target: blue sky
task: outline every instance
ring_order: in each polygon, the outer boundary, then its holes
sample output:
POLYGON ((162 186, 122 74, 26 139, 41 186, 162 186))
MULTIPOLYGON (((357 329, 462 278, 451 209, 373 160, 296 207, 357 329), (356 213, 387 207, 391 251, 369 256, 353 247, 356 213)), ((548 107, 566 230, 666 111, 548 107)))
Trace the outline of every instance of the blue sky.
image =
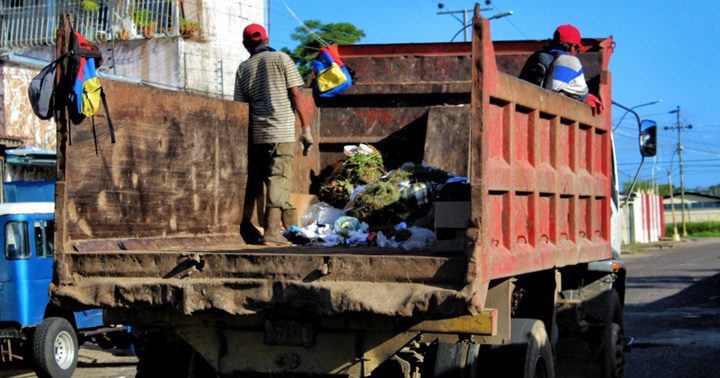
MULTIPOLYGON (((661 129, 675 124, 677 115, 667 113, 680 105, 682 123, 693 125, 693 129, 683 133, 685 169, 685 184, 687 188, 720 184, 720 144, 717 138, 720 133, 720 119, 714 115, 720 111, 717 92, 720 88, 720 45, 717 41, 716 23, 720 16, 720 1, 620 1, 612 0, 589 2, 570 1, 492 0, 493 10, 482 13, 487 17, 502 11, 512 10, 515 15, 493 21, 491 32, 494 40, 548 39, 557 25, 571 23, 577 26, 585 37, 606 37, 612 35, 617 45, 610 66, 613 77, 613 100, 631 107, 661 99, 661 103, 638 108, 641 117, 656 120, 659 126, 659 151, 655 165, 655 178, 661 183, 667 183, 667 169, 672 168, 674 185, 679 183, 678 160, 673 154, 677 141, 677 132, 661 129)), ((461 23, 448 15, 438 16, 437 0, 284 0, 301 19, 318 19, 324 22, 350 22, 365 31, 366 37, 360 43, 427 42, 449 41, 460 29, 461 23)), ((640 161, 637 145, 637 133, 633 117, 627 116, 615 133, 621 181, 630 180, 640 161)), ((290 15, 280 0, 270 0, 270 43, 277 48, 296 45, 288 36, 298 24, 290 15)), ((446 10, 472 9, 474 1, 442 0, 446 10)), ((640 177, 649 180, 653 173, 653 162, 651 158, 640 177)), ((625 111, 613 108, 613 123, 617 122, 625 111)))

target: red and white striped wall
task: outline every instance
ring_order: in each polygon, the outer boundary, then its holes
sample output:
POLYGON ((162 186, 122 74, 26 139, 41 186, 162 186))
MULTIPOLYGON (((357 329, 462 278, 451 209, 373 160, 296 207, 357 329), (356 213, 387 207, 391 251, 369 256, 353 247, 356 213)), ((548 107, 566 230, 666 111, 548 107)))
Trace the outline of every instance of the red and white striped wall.
POLYGON ((627 209, 624 209, 623 238, 623 243, 647 243, 659 241, 665 237, 663 197, 649 192, 640 191, 636 193, 635 197, 628 205, 627 209))

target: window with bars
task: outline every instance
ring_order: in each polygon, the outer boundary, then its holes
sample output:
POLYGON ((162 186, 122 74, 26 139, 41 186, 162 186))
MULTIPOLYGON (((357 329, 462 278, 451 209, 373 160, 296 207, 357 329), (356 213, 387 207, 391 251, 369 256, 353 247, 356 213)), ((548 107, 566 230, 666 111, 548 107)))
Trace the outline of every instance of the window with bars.
POLYGON ((180 0, 2 0, 0 7, 0 48, 7 49, 54 45, 58 19, 61 14, 72 13, 75 19, 74 27, 88 39, 95 42, 103 42, 115 39, 137 39, 166 36, 178 36, 180 20, 180 0))

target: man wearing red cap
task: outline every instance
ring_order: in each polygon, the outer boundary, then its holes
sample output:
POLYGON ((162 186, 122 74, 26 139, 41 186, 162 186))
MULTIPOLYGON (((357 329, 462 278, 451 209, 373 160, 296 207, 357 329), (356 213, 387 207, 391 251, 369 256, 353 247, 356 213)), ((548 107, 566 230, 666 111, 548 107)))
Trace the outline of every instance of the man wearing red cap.
POLYGON ((580 31, 572 25, 566 24, 558 27, 555 31, 549 50, 543 54, 550 56, 552 60, 546 76, 538 80, 533 80, 527 70, 531 65, 526 64, 520 78, 535 82, 547 88, 586 103, 591 106, 594 115, 602 112, 604 107, 601 101, 595 96, 589 93, 582 65, 576 55, 587 50, 582 44, 580 31))
POLYGON ((251 24, 243 30, 243 45, 252 56, 239 65, 236 76, 234 99, 238 101, 249 102, 251 110, 250 145, 248 156, 248 198, 254 199, 261 189, 263 180, 267 188, 263 243, 267 245, 289 245, 288 241, 281 234, 281 221, 287 228, 298 223, 294 206, 290 202, 290 194, 292 178, 292 163, 296 144, 295 131, 295 111, 297 111, 302 129, 301 141, 306 155, 313 142, 310 130, 311 120, 306 101, 301 89, 303 81, 292 59, 286 54, 276 51, 268 46, 268 38, 265 28, 257 24, 251 24))

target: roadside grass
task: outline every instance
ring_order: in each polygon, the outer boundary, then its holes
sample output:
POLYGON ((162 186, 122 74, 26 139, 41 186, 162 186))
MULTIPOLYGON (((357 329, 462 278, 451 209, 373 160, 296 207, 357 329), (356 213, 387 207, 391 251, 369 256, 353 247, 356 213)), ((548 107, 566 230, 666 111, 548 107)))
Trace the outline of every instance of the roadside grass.
MULTIPOLYGON (((720 237, 720 221, 708 221, 706 222, 702 222, 686 223, 686 227, 689 237, 720 237)), ((673 233, 673 224, 666 224, 666 235, 671 237, 673 233)), ((682 226, 681 224, 677 224, 679 232, 682 226)))
POLYGON ((631 244, 626 244, 622 245, 622 255, 630 255, 642 252, 649 249, 655 249, 656 247, 655 245, 647 243, 635 243, 631 244))

